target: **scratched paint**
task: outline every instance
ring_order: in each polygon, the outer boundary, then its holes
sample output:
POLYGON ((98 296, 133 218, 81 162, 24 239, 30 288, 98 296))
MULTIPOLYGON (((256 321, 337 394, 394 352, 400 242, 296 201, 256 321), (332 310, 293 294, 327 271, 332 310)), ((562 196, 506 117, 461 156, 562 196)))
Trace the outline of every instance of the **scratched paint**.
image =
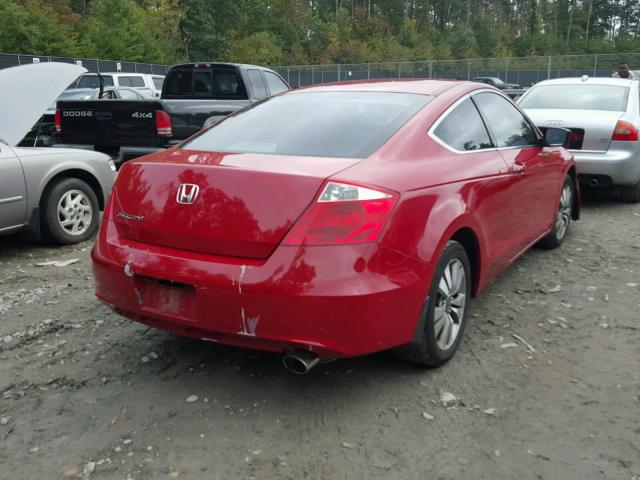
POLYGON ((135 276, 134 275, 134 273, 131 267, 131 263, 129 262, 127 262, 124 268, 124 272, 126 276, 131 277, 135 276))
POLYGON ((260 320, 260 316, 257 316, 253 317, 249 317, 247 320, 247 324, 248 330, 247 334, 251 336, 255 336, 256 334, 256 329, 260 320))
POLYGON ((246 316, 244 307, 241 307, 241 314, 242 328, 238 333, 242 335, 252 336, 256 337, 256 329, 260 320, 260 316, 250 317, 247 318, 246 316))
POLYGON ((135 288, 134 290, 138 304, 142 304, 144 300, 144 297, 142 293, 139 289, 135 288))
POLYGON ((240 268, 240 275, 238 281, 238 288, 239 294, 242 294, 242 282, 245 274, 248 268, 248 266, 246 265, 242 265, 240 268))

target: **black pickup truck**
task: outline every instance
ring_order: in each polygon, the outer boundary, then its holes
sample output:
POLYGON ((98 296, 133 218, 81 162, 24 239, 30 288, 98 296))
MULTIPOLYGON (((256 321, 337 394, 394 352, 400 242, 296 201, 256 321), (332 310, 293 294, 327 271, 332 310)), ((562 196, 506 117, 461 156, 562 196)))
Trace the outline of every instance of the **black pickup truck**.
POLYGON ((223 63, 193 63, 173 66, 166 75, 160 99, 139 100, 61 101, 57 104, 56 123, 61 143, 68 145, 91 145, 97 150, 109 153, 121 161, 172 146, 191 136, 204 127, 214 124, 225 116, 252 103, 288 90, 289 86, 275 71, 259 66, 223 63))

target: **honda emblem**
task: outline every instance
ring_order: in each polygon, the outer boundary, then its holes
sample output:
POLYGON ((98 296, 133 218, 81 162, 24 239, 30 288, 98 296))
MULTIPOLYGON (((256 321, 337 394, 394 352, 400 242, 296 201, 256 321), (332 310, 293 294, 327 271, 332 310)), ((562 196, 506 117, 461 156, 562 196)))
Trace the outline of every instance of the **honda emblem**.
POLYGON ((194 184, 186 184, 186 183, 179 186, 176 198, 177 203, 186 205, 190 205, 194 203, 197 198, 199 191, 199 186, 194 184))

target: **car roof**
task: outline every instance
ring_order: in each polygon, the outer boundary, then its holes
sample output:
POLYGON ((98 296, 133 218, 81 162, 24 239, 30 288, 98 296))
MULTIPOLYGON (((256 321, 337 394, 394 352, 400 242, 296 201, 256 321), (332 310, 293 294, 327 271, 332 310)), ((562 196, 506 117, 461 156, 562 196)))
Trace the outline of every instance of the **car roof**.
MULTIPOLYGON (((146 76, 165 76, 161 74, 153 74, 134 72, 125 72, 119 71, 121 72, 100 72, 100 75, 105 75, 128 76, 135 75, 146 76)), ((97 76, 99 74, 95 72, 88 72, 84 74, 81 76, 86 76, 93 75, 97 76)))
POLYGON ((548 85, 589 85, 587 84, 596 85, 607 85, 630 86, 638 80, 609 77, 587 77, 585 80, 584 77, 575 77, 571 78, 562 78, 546 80, 540 82, 533 86, 548 85))
POLYGON ((191 68, 195 68, 196 65, 208 64, 213 67, 224 67, 243 68, 247 69, 248 68, 264 70, 270 71, 274 71, 273 69, 263 66, 249 64, 226 62, 221 62, 204 61, 200 62, 195 62, 179 64, 174 65, 169 69, 172 70, 178 68, 182 68, 186 67, 191 68))
POLYGON ((316 86, 305 87, 289 92, 289 94, 293 94, 305 92, 372 92, 405 93, 418 94, 436 96, 445 91, 458 86, 467 85, 474 88, 480 88, 477 83, 464 81, 440 80, 414 79, 385 79, 381 80, 361 80, 333 83, 316 86))

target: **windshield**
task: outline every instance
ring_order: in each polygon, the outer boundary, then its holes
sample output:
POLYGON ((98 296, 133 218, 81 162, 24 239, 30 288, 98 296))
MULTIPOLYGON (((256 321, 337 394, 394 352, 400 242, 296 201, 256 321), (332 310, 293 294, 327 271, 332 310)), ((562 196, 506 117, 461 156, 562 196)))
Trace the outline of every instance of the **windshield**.
POLYGON ((619 112, 626 111, 629 88, 621 86, 609 85, 544 85, 538 87, 534 87, 520 100, 519 105, 524 109, 573 109, 586 110, 615 111, 619 112))
POLYGON ((334 157, 364 158, 374 152, 382 145, 410 118, 431 100, 430 96, 399 93, 361 92, 312 92, 291 94, 275 97, 238 112, 186 143, 182 148, 208 151, 334 157))

